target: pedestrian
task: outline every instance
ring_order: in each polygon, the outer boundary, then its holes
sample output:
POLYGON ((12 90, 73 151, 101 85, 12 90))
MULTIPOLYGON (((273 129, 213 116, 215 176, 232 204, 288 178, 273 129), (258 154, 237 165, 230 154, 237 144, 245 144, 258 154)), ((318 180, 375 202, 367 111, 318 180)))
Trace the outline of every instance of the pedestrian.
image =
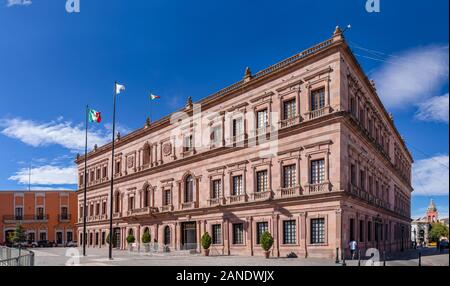
POLYGON ((357 243, 354 239, 350 241, 349 246, 351 253, 351 259, 353 260, 355 257, 356 252, 357 248, 357 243))

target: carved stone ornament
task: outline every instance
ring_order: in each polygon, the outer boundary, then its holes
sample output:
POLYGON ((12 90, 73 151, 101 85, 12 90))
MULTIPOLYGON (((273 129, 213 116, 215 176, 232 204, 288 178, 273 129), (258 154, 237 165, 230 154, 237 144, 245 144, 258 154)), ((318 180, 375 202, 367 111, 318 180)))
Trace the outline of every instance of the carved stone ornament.
POLYGON ((162 150, 164 155, 167 156, 171 155, 172 151, 172 145, 169 141, 167 144, 166 142, 163 146, 163 150, 162 150))

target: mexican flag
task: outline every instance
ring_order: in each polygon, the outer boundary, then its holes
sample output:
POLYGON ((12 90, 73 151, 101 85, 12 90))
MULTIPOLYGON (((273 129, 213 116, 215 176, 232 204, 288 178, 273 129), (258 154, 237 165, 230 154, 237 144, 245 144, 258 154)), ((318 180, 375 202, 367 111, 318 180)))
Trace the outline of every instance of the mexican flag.
POLYGON ((150 98, 152 101, 157 99, 161 99, 159 98, 161 97, 153 94, 150 94, 150 98))
POLYGON ((91 109, 88 114, 89 122, 93 122, 100 123, 102 119, 101 118, 101 113, 95 110, 91 109))

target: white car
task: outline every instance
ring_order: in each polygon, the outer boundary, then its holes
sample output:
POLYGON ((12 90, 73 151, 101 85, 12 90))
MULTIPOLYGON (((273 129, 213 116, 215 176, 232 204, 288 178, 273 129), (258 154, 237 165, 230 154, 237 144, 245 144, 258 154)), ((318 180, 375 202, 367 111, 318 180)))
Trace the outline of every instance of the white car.
POLYGON ((71 241, 66 243, 66 247, 77 247, 78 246, 77 241, 71 241))

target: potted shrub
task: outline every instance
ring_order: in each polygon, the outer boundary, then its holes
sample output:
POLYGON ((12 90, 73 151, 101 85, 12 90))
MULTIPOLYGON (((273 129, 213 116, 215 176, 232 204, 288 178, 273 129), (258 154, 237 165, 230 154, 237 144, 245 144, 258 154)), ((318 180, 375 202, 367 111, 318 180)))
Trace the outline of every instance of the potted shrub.
POLYGON ((129 234, 126 239, 126 240, 128 244, 129 251, 132 251, 133 249, 133 245, 131 245, 135 242, 135 238, 134 235, 130 234, 129 234))
POLYGON ((264 251, 264 252, 266 259, 268 259, 270 255, 270 250, 273 245, 274 241, 274 240, 271 234, 267 231, 262 234, 260 241, 261 246, 264 251))
POLYGON ((144 245, 145 252, 149 252, 150 250, 150 244, 149 244, 151 240, 151 236, 149 232, 150 231, 145 231, 142 236, 142 242, 144 245))
POLYGON ((204 252, 205 256, 209 256, 210 249, 211 243, 211 237, 207 231, 201 238, 201 243, 204 250, 204 252))

